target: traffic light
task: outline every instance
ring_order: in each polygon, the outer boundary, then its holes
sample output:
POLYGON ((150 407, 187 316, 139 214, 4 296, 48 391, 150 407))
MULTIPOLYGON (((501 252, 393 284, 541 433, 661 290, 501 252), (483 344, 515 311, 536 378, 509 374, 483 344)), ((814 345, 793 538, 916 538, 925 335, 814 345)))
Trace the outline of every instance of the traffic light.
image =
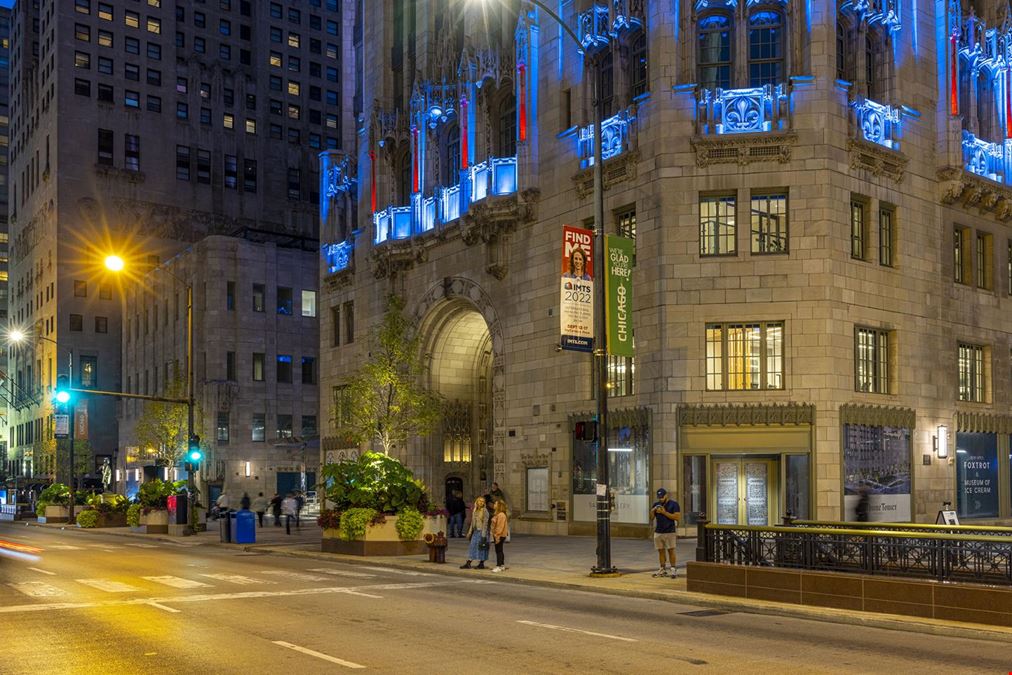
POLYGON ((69 376, 65 375, 58 375, 55 389, 53 395, 54 402, 62 406, 68 404, 71 400, 72 396, 70 390, 69 376))
POLYGON ((203 454, 200 445, 200 438, 198 434, 194 434, 189 437, 187 455, 186 455, 188 463, 195 465, 199 464, 203 458, 203 454))
POLYGON ((580 421, 575 423, 574 428, 574 435, 576 439, 581 441, 592 442, 597 440, 597 421, 580 421))

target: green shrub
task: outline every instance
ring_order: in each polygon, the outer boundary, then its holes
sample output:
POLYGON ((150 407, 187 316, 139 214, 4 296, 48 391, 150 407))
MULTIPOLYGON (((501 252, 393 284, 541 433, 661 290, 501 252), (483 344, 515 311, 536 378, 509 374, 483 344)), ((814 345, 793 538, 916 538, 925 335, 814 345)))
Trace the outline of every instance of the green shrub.
POLYGON ((38 502, 40 504, 69 506, 70 500, 70 491, 69 486, 61 483, 53 483, 45 488, 40 495, 38 502))
POLYGON ((169 496, 179 494, 183 491, 186 481, 167 482, 158 479, 153 480, 142 484, 138 493, 138 498, 142 506, 151 509, 165 509, 167 506, 167 500, 169 496))
POLYGON ((112 493, 102 494, 95 493, 88 496, 86 501, 87 505, 104 514, 113 513, 125 513, 129 505, 129 501, 125 496, 112 493))
POLYGON ((340 517, 340 522, 341 536, 344 540, 349 541, 363 538, 368 525, 372 523, 378 514, 375 509, 367 508, 352 508, 342 513, 340 517))
POLYGON ((78 513, 76 518, 78 526, 82 528, 92 528, 97 527, 99 516, 99 511, 92 508, 88 508, 78 513))
POLYGON ((129 505, 126 512, 127 514, 127 524, 132 527, 138 527, 140 524, 140 517, 143 506, 138 503, 129 505))
POLYGON ((406 541, 412 541, 417 539, 422 530, 424 525, 424 521, 420 512, 413 508, 406 508, 399 512, 395 527, 400 539, 406 541))
POLYGON ((47 504, 44 502, 39 501, 36 505, 36 515, 39 517, 44 517, 47 504))
POLYGON ((385 513, 395 514, 406 508, 424 510, 428 503, 425 484, 413 476, 412 472, 397 460, 379 453, 365 452, 357 458, 325 466, 322 471, 322 482, 326 487, 327 499, 333 503, 335 510, 343 512, 350 509, 365 508, 385 513))

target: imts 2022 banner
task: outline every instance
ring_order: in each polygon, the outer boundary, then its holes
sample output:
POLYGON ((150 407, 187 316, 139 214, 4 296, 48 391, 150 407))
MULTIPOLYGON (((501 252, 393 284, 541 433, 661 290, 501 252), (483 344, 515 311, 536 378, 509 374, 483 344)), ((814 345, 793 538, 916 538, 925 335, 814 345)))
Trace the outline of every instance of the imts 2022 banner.
POLYGON ((561 345, 563 349, 587 352, 592 352, 594 348, 594 306, 593 231, 566 225, 563 229, 562 264, 562 273, 560 283, 560 315, 561 345))

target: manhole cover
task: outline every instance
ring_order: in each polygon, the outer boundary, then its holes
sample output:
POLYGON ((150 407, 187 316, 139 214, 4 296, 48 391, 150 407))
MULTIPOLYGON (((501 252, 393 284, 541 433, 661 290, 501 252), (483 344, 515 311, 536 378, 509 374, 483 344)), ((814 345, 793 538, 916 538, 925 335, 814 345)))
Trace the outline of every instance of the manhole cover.
POLYGON ((730 612, 719 610, 693 610, 695 611, 682 612, 681 615, 695 617, 706 617, 726 615, 730 613, 730 612))

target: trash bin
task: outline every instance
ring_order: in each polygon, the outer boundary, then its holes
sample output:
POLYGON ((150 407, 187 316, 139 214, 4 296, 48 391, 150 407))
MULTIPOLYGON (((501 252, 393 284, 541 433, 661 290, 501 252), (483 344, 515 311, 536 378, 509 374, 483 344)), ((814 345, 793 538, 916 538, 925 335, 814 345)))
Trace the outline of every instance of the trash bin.
POLYGON ((254 513, 246 508, 234 514, 235 520, 235 543, 242 544, 251 544, 255 543, 255 535, 256 517, 254 513))
POLYGON ((220 538, 220 542, 225 543, 232 543, 232 512, 219 515, 220 538))

